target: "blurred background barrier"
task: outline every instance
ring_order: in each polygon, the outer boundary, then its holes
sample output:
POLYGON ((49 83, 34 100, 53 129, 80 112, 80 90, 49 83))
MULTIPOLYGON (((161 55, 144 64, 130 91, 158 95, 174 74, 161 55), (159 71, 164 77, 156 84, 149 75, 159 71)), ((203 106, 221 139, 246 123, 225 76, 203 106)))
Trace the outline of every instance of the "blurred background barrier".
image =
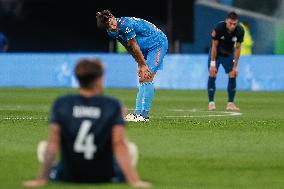
MULTIPOLYGON (((76 61, 82 58, 100 58, 104 62, 106 69, 105 85, 109 88, 134 88, 137 86, 136 69, 136 64, 131 56, 127 54, 97 54, 85 53, 81 54, 37 53, 31 54, 17 53, 0 54, 0 87, 27 87, 31 88, 46 87, 76 87, 77 85, 74 77, 73 70, 76 61)), ((167 55, 164 61, 164 67, 163 71, 158 72, 155 82, 156 89, 186 89, 201 90, 206 89, 208 76, 207 69, 207 57, 206 53, 201 55, 167 55)), ((253 55, 251 56, 244 56, 240 58, 239 66, 238 89, 243 90, 252 90, 256 91, 261 90, 270 91, 279 90, 284 91, 284 55, 253 55)), ((221 67, 217 80, 217 89, 226 89, 227 85, 227 76, 224 71, 221 67)))
POLYGON ((211 44, 211 40, 210 35, 214 26, 219 22, 224 20, 228 12, 232 11, 236 11, 240 17, 239 21, 246 24, 254 42, 251 46, 252 54, 284 54, 284 0, 259 0, 255 1, 233 0, 189 0, 185 1, 165 0, 144 0, 140 3, 138 8, 129 9, 128 5, 134 4, 132 0, 111 1, 113 3, 107 3, 104 1, 84 0, 80 1, 60 0, 0 0, 0 31, 7 37, 9 46, 8 52, 14 52, 27 53, 34 52, 47 53, 54 52, 59 53, 89 52, 93 53, 112 52, 121 52, 119 44, 106 36, 104 31, 97 28, 96 23, 95 12, 105 9, 111 10, 115 16, 119 17, 124 16, 132 16, 145 19, 153 23, 163 31, 167 35, 169 42, 169 53, 196 54, 200 54, 207 53, 211 44))
POLYGON ((247 23, 251 32, 252 38, 254 41, 254 45, 252 50, 254 54, 283 54, 284 52, 283 39, 284 41, 283 28, 283 20, 281 23, 280 18, 269 16, 255 12, 242 9, 236 8, 212 2, 213 1, 197 1, 194 6, 194 30, 193 34, 194 38, 193 42, 181 42, 181 53, 204 53, 209 51, 211 38, 211 32, 217 23, 224 20, 228 12, 232 10, 236 11, 239 15, 239 21, 247 23))

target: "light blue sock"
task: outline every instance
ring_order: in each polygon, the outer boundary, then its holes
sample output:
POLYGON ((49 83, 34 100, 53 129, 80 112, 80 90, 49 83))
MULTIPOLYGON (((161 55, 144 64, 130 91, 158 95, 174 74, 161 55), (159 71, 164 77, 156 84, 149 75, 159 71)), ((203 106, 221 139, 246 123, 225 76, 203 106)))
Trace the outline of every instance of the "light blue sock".
POLYGON ((144 89, 144 92, 142 100, 142 116, 144 117, 148 117, 148 114, 150 110, 153 100, 154 96, 154 87, 153 82, 147 82, 142 84, 144 89))
POLYGON ((136 103, 135 114, 141 114, 142 112, 142 99, 144 91, 144 88, 142 84, 139 84, 138 89, 138 91, 136 99, 136 103))

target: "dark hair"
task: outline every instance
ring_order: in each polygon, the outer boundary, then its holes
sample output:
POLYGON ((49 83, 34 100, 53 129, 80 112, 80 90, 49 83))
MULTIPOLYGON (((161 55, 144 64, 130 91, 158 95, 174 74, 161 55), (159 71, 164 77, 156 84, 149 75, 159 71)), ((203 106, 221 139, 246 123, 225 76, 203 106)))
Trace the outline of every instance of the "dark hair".
POLYGON ((99 59, 92 59, 94 60, 87 59, 83 59, 79 61, 75 68, 75 73, 76 77, 78 80, 81 88, 92 88, 93 86, 93 82, 102 77, 104 73, 104 70, 103 65, 99 59))
POLYGON ((100 28, 104 28, 108 25, 109 19, 114 17, 114 15, 108 10, 104 10, 100 12, 98 12, 96 13, 97 25, 100 28))
POLYGON ((227 16, 227 19, 238 20, 238 14, 235 12, 234 11, 230 12, 227 16))

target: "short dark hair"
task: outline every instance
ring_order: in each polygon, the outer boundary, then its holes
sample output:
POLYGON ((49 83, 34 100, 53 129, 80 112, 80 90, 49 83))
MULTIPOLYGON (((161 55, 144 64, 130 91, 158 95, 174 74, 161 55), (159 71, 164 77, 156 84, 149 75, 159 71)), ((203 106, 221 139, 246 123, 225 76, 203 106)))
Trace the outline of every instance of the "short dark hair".
POLYGON ((238 14, 236 12, 232 11, 233 12, 228 13, 227 18, 226 16, 227 19, 238 20, 238 14))
POLYGON ((109 19, 114 17, 114 15, 108 10, 104 10, 100 12, 98 12, 96 13, 97 25, 100 28, 106 28, 107 24, 108 26, 109 19))
POLYGON ((104 73, 104 70, 102 62, 98 59, 80 59, 75 68, 75 74, 77 79, 78 79, 80 87, 83 88, 92 88, 93 86, 93 82, 102 77, 104 73))

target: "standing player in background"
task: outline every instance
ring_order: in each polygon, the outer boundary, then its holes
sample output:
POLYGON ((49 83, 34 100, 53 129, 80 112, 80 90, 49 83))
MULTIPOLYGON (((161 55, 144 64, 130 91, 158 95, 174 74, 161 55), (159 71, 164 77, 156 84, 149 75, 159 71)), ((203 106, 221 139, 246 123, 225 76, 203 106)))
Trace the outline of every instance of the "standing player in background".
POLYGON ((166 35, 159 29, 151 23, 142 19, 131 17, 127 17, 115 18, 110 11, 104 10, 96 13, 97 23, 98 27, 106 29, 108 34, 111 38, 116 39, 122 43, 126 48, 136 61, 138 64, 138 68, 139 88, 136 100, 136 106, 134 114, 129 114, 125 117, 127 121, 148 121, 149 119, 148 114, 150 110, 153 100, 154 94, 154 87, 153 80, 157 71, 163 68, 163 59, 167 52, 168 46, 168 41, 166 35))
POLYGON ((49 180, 53 181, 83 183, 122 182, 126 181, 131 187, 150 187, 151 184, 140 180, 137 172, 135 168, 135 162, 133 158, 137 157, 137 151, 134 144, 129 144, 126 137, 124 120, 122 114, 122 108, 119 102, 115 99, 101 95, 103 88, 103 66, 99 60, 81 60, 77 65, 75 71, 76 76, 79 82, 80 88, 79 94, 73 95, 68 95, 58 98, 55 102, 51 114, 49 132, 49 136, 47 145, 42 144, 38 152, 38 157, 43 160, 37 179, 24 182, 24 186, 29 187, 36 187, 46 185, 49 180), (60 149, 60 160, 57 166, 53 167, 53 163, 60 149), (43 155, 39 152, 43 151, 43 155))
POLYGON ((236 79, 238 72, 238 63, 240 55, 241 49, 241 44, 243 41, 244 35, 244 31, 242 27, 238 22, 238 15, 234 12, 230 12, 227 16, 226 20, 219 23, 217 25, 211 34, 212 38, 212 45, 209 54, 208 63, 209 73, 208 86, 209 110, 215 110, 216 108, 214 98, 216 87, 215 83, 218 70, 221 63, 229 77, 227 89, 228 95, 228 101, 226 109, 229 110, 239 110, 239 108, 234 104, 234 100, 236 92, 236 79))
POLYGON ((0 33, 0 52, 6 52, 8 49, 8 41, 5 35, 1 32, 0 33))

